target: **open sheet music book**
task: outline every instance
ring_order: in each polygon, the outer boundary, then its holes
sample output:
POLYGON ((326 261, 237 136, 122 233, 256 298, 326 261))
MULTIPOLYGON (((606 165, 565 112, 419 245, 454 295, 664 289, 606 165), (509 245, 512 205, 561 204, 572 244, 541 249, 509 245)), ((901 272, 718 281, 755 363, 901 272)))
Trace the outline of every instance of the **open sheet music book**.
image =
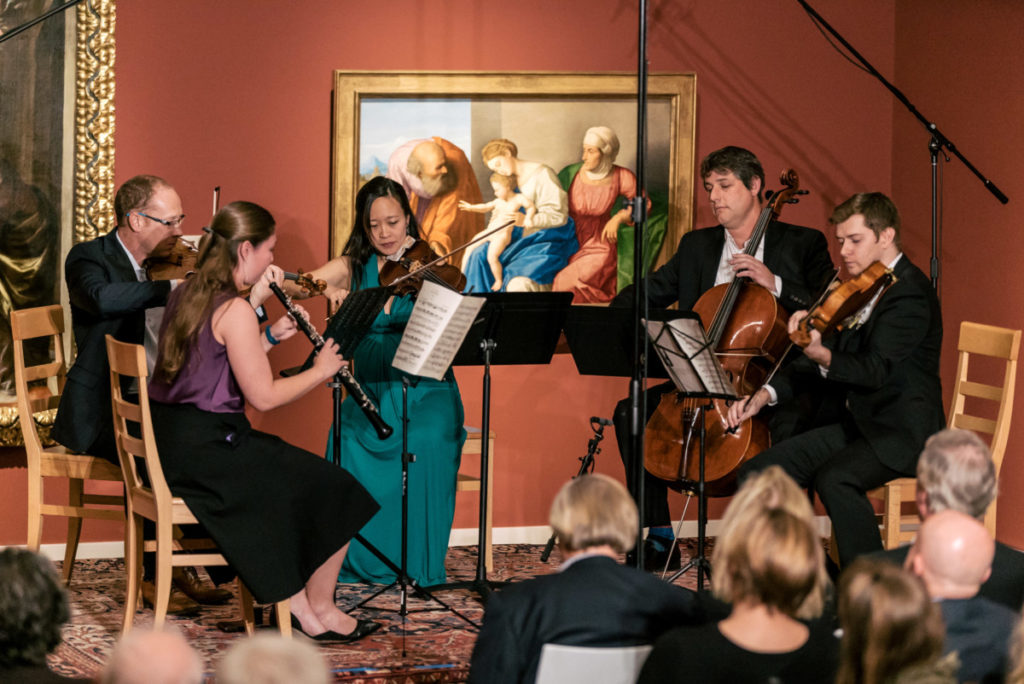
POLYGON ((663 322, 659 321, 643 320, 652 343, 669 375, 679 392, 726 399, 736 399, 737 395, 728 377, 711 348, 699 319, 695 317, 663 322))
POLYGON ((413 310, 392 363, 394 368, 407 373, 441 380, 451 364, 469 329, 486 300, 478 297, 467 297, 447 288, 425 280, 422 285, 413 310))

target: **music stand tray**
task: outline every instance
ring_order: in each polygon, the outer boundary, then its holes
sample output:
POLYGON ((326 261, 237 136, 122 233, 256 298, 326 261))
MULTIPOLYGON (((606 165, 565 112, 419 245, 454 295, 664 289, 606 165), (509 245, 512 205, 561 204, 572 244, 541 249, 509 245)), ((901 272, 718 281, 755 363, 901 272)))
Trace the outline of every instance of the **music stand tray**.
MULTIPOLYGON (((565 337, 579 374, 611 377, 631 377, 633 372, 633 340, 635 332, 632 309, 622 307, 574 305, 569 308, 564 328, 565 337)), ((646 377, 667 379, 669 376, 657 354, 647 354, 646 377)), ((697 317, 693 312, 672 310, 652 310, 649 314, 652 320, 663 321, 697 317)))

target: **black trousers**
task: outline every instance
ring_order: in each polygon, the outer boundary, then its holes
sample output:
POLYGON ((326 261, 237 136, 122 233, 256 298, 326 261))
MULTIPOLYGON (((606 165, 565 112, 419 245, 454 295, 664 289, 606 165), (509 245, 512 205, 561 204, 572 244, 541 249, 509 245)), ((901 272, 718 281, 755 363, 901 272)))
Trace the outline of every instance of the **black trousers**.
POLYGON ((873 449, 850 420, 813 429, 783 441, 748 461, 740 470, 740 482, 751 474, 773 465, 779 465, 801 486, 814 491, 821 500, 832 522, 841 566, 845 566, 857 557, 883 548, 873 506, 866 496, 866 492, 899 477, 910 475, 895 470, 882 463, 873 449))
MULTIPOLYGON (((617 403, 613 416, 613 420, 620 456, 624 464, 628 489, 640 508, 642 526, 662 526, 669 525, 671 521, 667 498, 668 487, 665 482, 644 470, 644 500, 641 506, 638 499, 636 477, 637 458, 629 432, 630 428, 630 401, 628 397, 617 403)), ((656 410, 663 395, 674 390, 674 385, 670 382, 654 386, 645 390, 646 400, 646 412, 643 422, 644 427, 656 410)))

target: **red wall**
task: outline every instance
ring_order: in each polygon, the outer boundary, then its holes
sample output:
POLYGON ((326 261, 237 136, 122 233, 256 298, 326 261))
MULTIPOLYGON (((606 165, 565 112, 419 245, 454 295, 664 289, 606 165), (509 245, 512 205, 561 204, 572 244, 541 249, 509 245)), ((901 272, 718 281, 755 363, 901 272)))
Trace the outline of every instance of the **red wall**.
MULTIPOLYGON (((1024 84, 1020 75, 1024 72, 1024 4, 994 1, 965 4, 956 0, 913 0, 896 4, 896 83, 929 121, 935 122, 963 155, 1010 198, 1009 204, 1001 205, 959 159, 940 164, 942 212, 941 287, 945 334, 943 375, 945 392, 949 394, 956 365, 956 340, 960 321, 968 320, 1014 328, 1024 328, 1024 287, 1012 281, 1024 255, 1021 209, 1024 198, 1024 84)), ((893 120, 893 191, 909 233, 908 250, 923 267, 930 253, 931 169, 927 147, 929 135, 904 108, 897 106, 893 120)), ((1019 522, 1024 516, 1024 463, 1020 462, 1024 447, 1024 373, 1018 373, 1016 410, 1001 474, 997 537, 1003 542, 1024 548, 1024 530, 1019 522)))
MULTIPOLYGON (((607 0, 552 2, 524 1, 514 6, 461 0, 439 3, 405 0, 371 3, 306 0, 300 3, 256 3, 246 0, 143 2, 120 2, 117 23, 117 183, 140 172, 162 174, 180 190, 189 218, 189 232, 197 232, 208 218, 212 187, 222 186, 222 203, 245 198, 268 206, 279 220, 278 264, 290 269, 315 267, 327 257, 328 233, 332 69, 447 70, 634 71, 637 63, 636 4, 607 0)), ((652 72, 697 72, 697 157, 728 143, 754 149, 773 178, 785 165, 797 168, 811 195, 785 213, 790 221, 821 227, 831 206, 859 189, 892 190, 894 104, 871 79, 835 54, 794 1, 651 2, 648 55, 652 72)), ((590 435, 589 416, 609 416, 627 381, 578 377, 569 358, 558 358, 549 366, 494 370, 493 427, 497 433, 495 525, 543 525, 550 496, 575 470, 590 435)), ((940 51, 927 45, 905 52, 895 30, 896 11, 891 0, 817 0, 816 8, 886 74, 894 73, 898 54, 940 51)), ((329 394, 323 389, 290 406, 256 418, 257 425, 318 453, 323 447, 329 422, 329 394)), ((469 422, 479 423, 481 373, 476 369, 458 371, 469 422)), ((24 540, 24 504, 2 503, 1 544, 24 540)), ((597 469, 621 478, 622 468, 610 433, 597 469)), ((949 92, 968 78, 943 79, 944 89, 928 89, 936 103, 974 102, 949 92)), ((461 495, 455 526, 472 527, 477 519, 471 495, 461 495)), ((308 350, 299 342, 275 352, 277 367, 293 365, 308 350)), ((117 539, 120 529, 93 525, 86 539, 117 539)), ((0 476, 6 488, 22 487, 23 471, 6 470, 0 476)), ((702 197, 698 196, 697 225, 713 223, 702 197)), ((912 244, 924 239, 923 224, 908 221, 912 244)), ((61 541, 62 527, 47 525, 45 541, 61 541)), ((990 135, 987 144, 1007 156, 1009 146, 990 135)), ((957 49, 987 49, 979 39, 957 49)), ((980 155, 982 151, 965 139, 962 145, 980 155)), ((992 20, 993 31, 1013 25, 992 20)))

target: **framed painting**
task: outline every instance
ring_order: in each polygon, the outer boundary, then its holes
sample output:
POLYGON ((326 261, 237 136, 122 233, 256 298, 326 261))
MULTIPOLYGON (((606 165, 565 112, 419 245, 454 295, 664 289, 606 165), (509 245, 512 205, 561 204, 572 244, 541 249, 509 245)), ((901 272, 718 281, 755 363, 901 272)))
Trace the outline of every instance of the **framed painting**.
MULTIPOLYGON (((13 351, 9 318, 10 310, 64 302, 61 273, 64 258, 73 243, 108 231, 113 224, 114 32, 115 0, 87 0, 71 8, 61 0, 25 0, 0 5, 0 113, 0 309, 0 447, 21 444, 13 393, 13 351)), ((31 364, 46 359, 47 349, 26 349, 31 364)))
MULTIPOLYGON (((501 196, 538 204, 537 215, 544 216, 545 186, 561 185, 563 209, 557 220, 533 219, 533 229, 564 225, 573 250, 582 253, 610 218, 621 212, 621 203, 636 188, 637 131, 636 76, 622 73, 470 72, 334 72, 334 110, 332 152, 331 256, 339 257, 351 233, 356 192, 368 179, 381 174, 403 183, 418 218, 422 234, 437 251, 455 249, 489 225, 481 212, 494 209, 501 196), (519 181, 505 196, 494 182, 501 173, 491 141, 510 142, 519 181), (594 189, 573 186, 578 177, 607 182, 615 175, 616 190, 588 215, 588 198, 573 192, 594 189), (429 148, 443 156, 446 177, 440 185, 430 174, 429 148), (594 168, 583 156, 588 145, 600 147, 601 166, 594 168), (465 205, 475 205, 479 213, 471 222, 465 205), (465 202, 460 210, 457 202, 444 199, 456 196, 465 202), (524 178, 523 170, 543 172, 524 178)), ((646 187, 651 200, 645 266, 660 265, 670 256, 682 234, 692 226, 695 84, 694 74, 656 74, 649 77, 648 92, 646 187)), ((620 225, 615 248, 611 295, 630 280, 632 273, 632 226, 620 225)), ((532 230, 529 221, 523 221, 525 234, 532 230)))

